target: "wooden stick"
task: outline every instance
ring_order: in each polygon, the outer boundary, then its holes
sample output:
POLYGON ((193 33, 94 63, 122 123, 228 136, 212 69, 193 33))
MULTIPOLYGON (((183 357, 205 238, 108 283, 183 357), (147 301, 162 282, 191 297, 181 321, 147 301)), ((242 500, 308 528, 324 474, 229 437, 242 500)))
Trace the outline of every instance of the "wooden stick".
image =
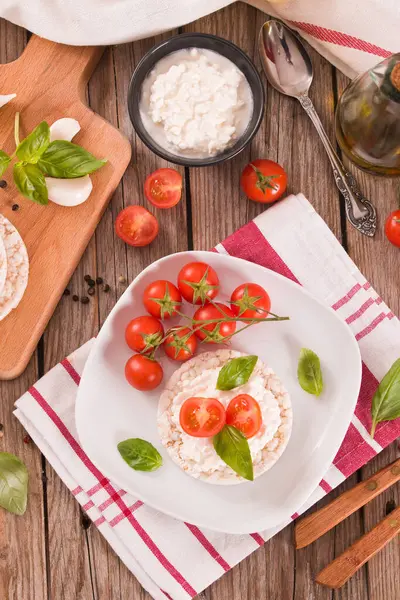
POLYGON ((369 532, 363 536, 332 562, 319 573, 316 578, 316 582, 332 589, 336 589, 342 586, 355 574, 357 570, 379 551, 400 532, 400 507, 398 507, 369 532))
POLYGON ((313 542, 346 518, 378 495, 396 482, 400 480, 400 458, 373 475, 372 477, 358 484, 338 497, 329 504, 320 510, 301 520, 295 527, 295 541, 297 549, 302 548, 313 542))

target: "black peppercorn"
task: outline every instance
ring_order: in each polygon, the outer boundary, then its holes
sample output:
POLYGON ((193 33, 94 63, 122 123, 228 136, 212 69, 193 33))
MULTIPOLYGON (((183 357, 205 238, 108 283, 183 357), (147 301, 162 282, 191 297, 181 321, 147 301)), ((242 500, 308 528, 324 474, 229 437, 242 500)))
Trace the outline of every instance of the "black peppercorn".
POLYGON ((95 281, 93 279, 89 279, 87 282, 89 286, 90 287, 94 287, 95 285, 95 281))
POLYGON ((110 286, 107 284, 106 283, 103 287, 103 291, 105 292, 109 292, 110 290, 110 286))
POLYGON ((13 204, 12 207, 12 211, 16 211, 20 209, 18 208, 20 208, 18 204, 13 204))
POLYGON ((63 293, 65 296, 69 296, 70 295, 70 291, 67 287, 67 289, 65 289, 63 293))
POLYGON ((82 298, 81 296, 81 303, 84 304, 88 304, 89 302, 89 298, 87 296, 83 296, 82 298))
POLYGON ((76 302, 77 300, 78 302, 79 298, 78 296, 74 294, 72 297, 72 300, 76 302))
POLYGON ((4 180, 0 180, 0 188, 5 189, 7 186, 7 182, 4 180))
POLYGON ((86 274, 84 277, 84 279, 87 283, 88 282, 93 279, 92 278, 90 275, 86 274))
POLYGON ((90 287, 87 291, 88 295, 93 296, 95 293, 95 289, 94 287, 90 287))
POLYGON ((101 285, 103 282, 103 278, 101 277, 97 277, 96 279, 96 283, 99 285, 101 285))

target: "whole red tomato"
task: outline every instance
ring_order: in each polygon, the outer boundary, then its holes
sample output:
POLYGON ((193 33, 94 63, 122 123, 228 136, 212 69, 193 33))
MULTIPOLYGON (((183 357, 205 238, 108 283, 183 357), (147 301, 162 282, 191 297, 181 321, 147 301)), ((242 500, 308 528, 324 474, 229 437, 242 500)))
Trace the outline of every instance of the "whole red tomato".
POLYGON ((193 357, 197 347, 197 339, 192 329, 188 327, 178 327, 171 328, 167 333, 167 336, 163 344, 166 355, 174 360, 183 362, 193 357))
POLYGON ((241 316, 242 318, 257 319, 266 318, 271 307, 271 302, 268 294, 262 287, 254 283, 244 283, 236 288, 231 295, 231 309, 235 316, 241 316))
POLYGON ((389 215, 386 221, 385 226, 385 231, 387 239, 395 246, 400 247, 400 210, 396 210, 389 215))
POLYGON ((181 294, 177 288, 172 282, 164 280, 158 280, 149 284, 146 288, 143 295, 143 302, 146 309, 151 315, 157 318, 166 319, 176 316, 182 300, 181 294))
POLYGON ((164 328, 159 320, 152 316, 145 315, 133 319, 128 324, 125 331, 125 338, 128 346, 135 352, 149 354, 159 345, 164 335, 164 328))
POLYGON ((287 186, 287 176, 285 171, 279 164, 267 159, 257 159, 248 164, 244 169, 241 176, 240 183, 243 191, 249 199, 262 203, 270 203, 275 201, 281 197, 285 191, 287 186))
POLYGON ((209 265, 203 262, 192 262, 185 265, 180 271, 178 275, 178 284, 179 290, 185 300, 193 304, 199 304, 203 305, 211 299, 215 298, 219 290, 219 279, 214 269, 209 265))
POLYGON ((155 389, 161 382, 163 378, 163 370, 160 364, 156 361, 148 357, 141 354, 136 354, 131 357, 128 360, 125 367, 125 376, 128 382, 136 389, 143 391, 149 391, 155 389))
POLYGON ((214 304, 207 304, 197 309, 193 317, 193 327, 198 338, 207 343, 222 343, 231 337, 236 330, 236 321, 223 321, 224 318, 234 318, 234 315, 230 308, 220 303, 216 303, 214 304), (198 322, 218 319, 222 322, 209 323, 202 326, 198 322))

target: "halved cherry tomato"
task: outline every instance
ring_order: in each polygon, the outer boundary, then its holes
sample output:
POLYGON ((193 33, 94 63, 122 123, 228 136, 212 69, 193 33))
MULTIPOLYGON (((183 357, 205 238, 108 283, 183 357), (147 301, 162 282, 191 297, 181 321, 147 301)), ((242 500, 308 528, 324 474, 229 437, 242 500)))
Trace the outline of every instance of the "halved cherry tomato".
POLYGON ((244 169, 241 176, 240 183, 244 193, 252 200, 263 203, 270 203, 280 198, 286 189, 287 183, 287 176, 284 170, 279 164, 267 159, 257 159, 248 164, 244 169))
POLYGON ((176 315, 182 300, 181 294, 174 284, 165 280, 157 280, 148 285, 145 290, 143 296, 143 302, 146 309, 152 316, 163 319, 167 319, 176 315))
POLYGON ((255 319, 266 318, 271 307, 271 302, 268 294, 262 287, 254 283, 244 283, 236 288, 231 295, 231 309, 235 316, 240 316, 244 318, 255 319))
POLYGON ((129 358, 125 366, 125 376, 128 382, 135 388, 142 391, 149 391, 154 389, 159 386, 163 378, 163 370, 161 366, 157 361, 153 360, 148 357, 141 354, 136 354, 129 358))
POLYGON ((215 398, 192 397, 185 400, 180 411, 180 424, 183 430, 189 435, 195 437, 211 437, 220 432, 225 423, 225 409, 221 402, 215 398))
POLYGON ((396 210, 389 215, 386 221, 385 226, 385 231, 387 239, 395 246, 400 247, 400 210, 396 210))
POLYGON ((125 338, 128 346, 135 352, 147 354, 151 353, 160 343, 164 335, 164 329, 160 321, 152 316, 145 315, 133 319, 128 324, 125 331, 125 338))
POLYGON ((142 206, 136 205, 131 205, 122 210, 118 215, 116 219, 115 226, 116 233, 123 241, 132 246, 139 247, 148 245, 154 240, 158 233, 159 229, 158 223, 155 216, 142 206))
POLYGON ((187 301, 193 304, 199 304, 203 305, 211 299, 215 298, 219 290, 219 279, 214 269, 209 265, 203 262, 193 262, 185 265, 180 271, 178 275, 178 286, 183 298, 187 301))
POLYGON ((147 199, 155 206, 162 209, 170 208, 174 206, 180 201, 182 193, 182 175, 174 169, 168 168, 163 168, 155 171, 146 178, 144 186, 144 192, 147 199))
POLYGON ((251 438, 260 430, 262 423, 262 416, 260 407, 257 401, 251 396, 247 394, 240 394, 231 400, 226 410, 226 423, 240 430, 246 438, 251 438))
MULTIPOLYGON (((234 333, 236 329, 236 322, 232 321, 226 321, 228 322, 212 323, 206 324, 202 326, 197 322, 192 324, 196 334, 199 339, 208 343, 222 343, 234 333)), ((193 321, 204 321, 227 318, 234 318, 234 315, 230 308, 223 304, 219 303, 212 304, 214 305, 208 304, 197 309, 193 317, 193 321)))
POLYGON ((192 329, 188 327, 174 327, 167 332, 167 336, 163 344, 166 355, 172 359, 178 361, 186 361, 194 356, 197 346, 197 339, 192 329))

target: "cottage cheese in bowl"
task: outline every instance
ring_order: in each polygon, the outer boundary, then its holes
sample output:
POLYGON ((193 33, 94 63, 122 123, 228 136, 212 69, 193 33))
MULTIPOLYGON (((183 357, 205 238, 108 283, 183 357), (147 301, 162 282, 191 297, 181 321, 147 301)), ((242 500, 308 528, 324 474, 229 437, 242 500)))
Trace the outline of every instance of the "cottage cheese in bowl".
POLYGON ((196 158, 210 157, 220 153, 237 141, 245 131, 250 121, 253 111, 253 98, 249 83, 243 73, 227 58, 213 51, 202 48, 189 48, 173 52, 156 63, 155 67, 143 82, 140 105, 140 115, 147 132, 159 146, 171 153, 181 156, 196 158))
POLYGON ((202 438, 190 436, 182 430, 179 420, 180 410, 184 402, 190 397, 215 397, 226 407, 233 398, 239 394, 249 394, 258 402, 262 415, 262 425, 258 433, 248 440, 253 466, 255 479, 271 468, 282 454, 289 440, 292 424, 292 411, 290 397, 280 380, 270 367, 258 361, 247 383, 229 391, 222 391, 215 389, 219 373, 222 367, 233 358, 243 355, 239 352, 227 349, 204 353, 187 361, 173 374, 160 398, 158 410, 158 430, 163 444, 174 461, 188 474, 209 483, 222 484, 232 484, 246 481, 234 472, 217 454, 213 446, 212 438, 202 438))

